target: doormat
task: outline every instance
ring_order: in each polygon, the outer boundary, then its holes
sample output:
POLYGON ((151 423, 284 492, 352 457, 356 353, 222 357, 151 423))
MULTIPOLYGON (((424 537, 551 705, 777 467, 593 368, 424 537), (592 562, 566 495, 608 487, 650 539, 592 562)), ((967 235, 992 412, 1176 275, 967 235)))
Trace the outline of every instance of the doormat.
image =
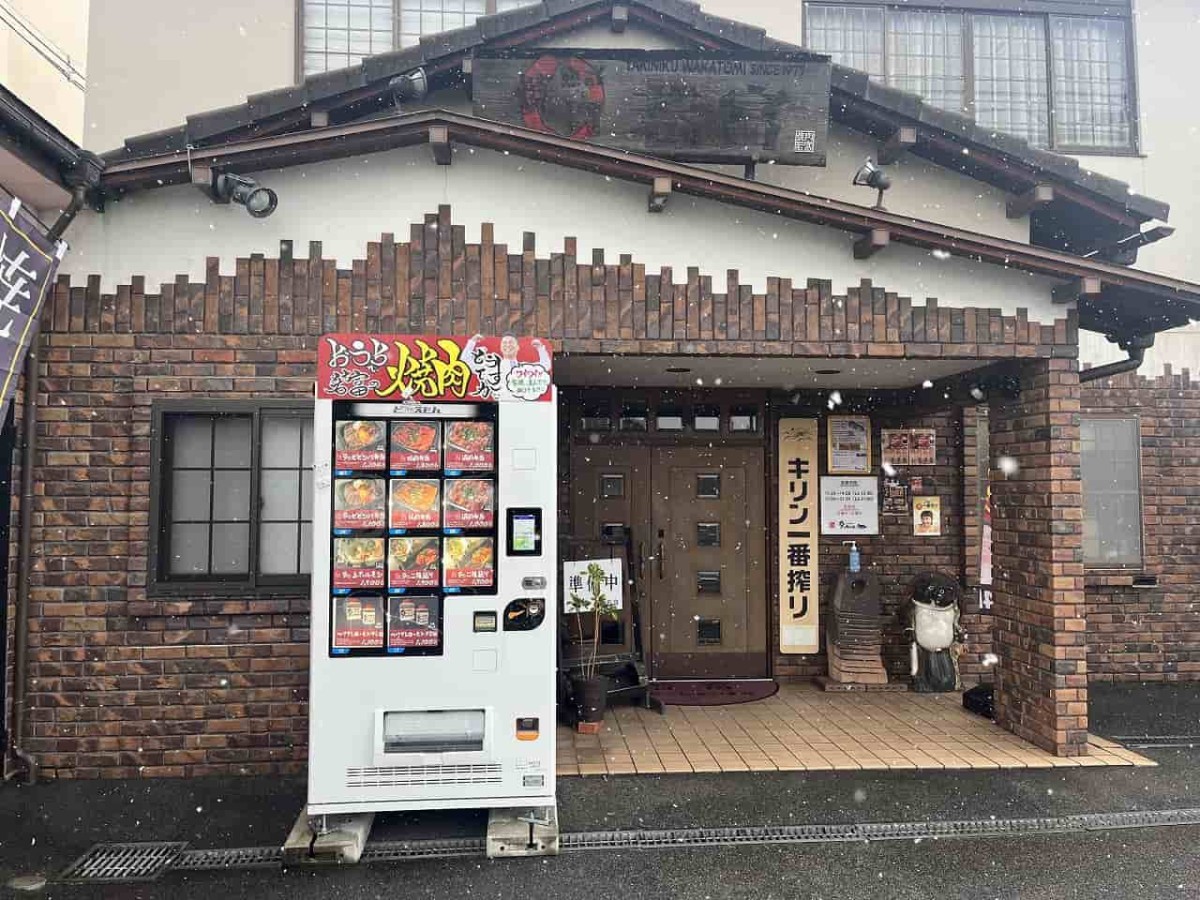
POLYGON ((740 704, 765 699, 775 694, 779 688, 779 684, 771 680, 718 680, 708 681, 699 680, 695 681, 674 681, 654 682, 651 686, 651 695, 665 705, 696 706, 740 704))

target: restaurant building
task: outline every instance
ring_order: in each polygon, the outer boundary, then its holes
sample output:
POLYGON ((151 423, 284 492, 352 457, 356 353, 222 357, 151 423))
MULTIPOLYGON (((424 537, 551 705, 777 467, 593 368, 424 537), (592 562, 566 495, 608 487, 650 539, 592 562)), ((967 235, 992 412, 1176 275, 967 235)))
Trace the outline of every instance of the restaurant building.
POLYGON ((552 346, 560 403, 560 545, 590 546, 627 527, 640 624, 627 617, 603 636, 609 649, 641 647, 652 679, 807 679, 827 673, 823 612, 852 537, 884 590, 883 664, 893 682, 910 677, 901 608, 916 574, 939 570, 963 585, 963 680, 994 682, 999 724, 1062 757, 1086 753, 1089 678, 1200 678, 1200 630, 1195 601, 1200 386, 1186 372, 1153 378, 1080 368, 1081 334, 1100 334, 1138 361, 1160 333, 1200 318, 1200 285, 1131 266, 1168 206, 1060 156, 686 2, 544 2, 496 14, 222 109, 189 116, 186 125, 129 139, 105 163, 41 323, 28 558, 12 558, 29 577, 12 604, 29 622, 29 674, 20 747, 49 778, 299 771, 305 762, 313 381, 321 333, 536 336, 552 346), (867 156, 892 180, 887 192, 853 184, 867 156), (278 198, 266 217, 246 215, 264 185, 278 198))

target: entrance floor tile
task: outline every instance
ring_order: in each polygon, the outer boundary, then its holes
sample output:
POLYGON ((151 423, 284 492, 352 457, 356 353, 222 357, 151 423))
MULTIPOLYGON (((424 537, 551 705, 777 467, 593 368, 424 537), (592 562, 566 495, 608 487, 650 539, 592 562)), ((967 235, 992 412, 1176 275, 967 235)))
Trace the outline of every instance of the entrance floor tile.
POLYGON ((721 772, 985 769, 1120 766, 1153 766, 1154 762, 1109 740, 1091 735, 1087 757, 1059 758, 962 709, 958 694, 881 693, 877 694, 830 693, 806 684, 783 684, 777 694, 764 700, 731 706, 669 707, 664 715, 628 705, 609 710, 599 735, 580 735, 563 725, 557 729, 558 776, 721 772))

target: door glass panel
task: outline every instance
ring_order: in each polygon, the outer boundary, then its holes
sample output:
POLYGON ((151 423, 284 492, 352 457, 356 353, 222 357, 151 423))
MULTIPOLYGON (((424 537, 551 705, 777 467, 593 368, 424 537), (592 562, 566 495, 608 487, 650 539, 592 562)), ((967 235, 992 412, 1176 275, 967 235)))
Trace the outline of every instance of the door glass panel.
POLYGON ((720 547, 720 523, 711 523, 701 522, 697 524, 697 545, 703 547, 720 547))
POLYGON ((600 495, 602 499, 620 498, 624 496, 624 474, 602 474, 600 480, 600 495))
POLYGON ((656 429, 659 431, 682 431, 684 428, 684 417, 682 409, 677 406, 663 406, 658 409, 656 415, 656 429))
POLYGON ((721 629, 721 620, 714 618, 700 618, 697 624, 697 643, 700 645, 718 645, 722 642, 721 629))
POLYGON ((619 424, 619 430, 645 432, 648 428, 648 404, 644 401, 630 401, 623 404, 619 424))
POLYGON ((721 575, 720 571, 699 571, 697 574, 697 590, 701 593, 721 593, 721 575))
POLYGON ((734 406, 730 412, 729 427, 730 432, 756 432, 758 428, 758 408, 751 406, 734 406))
POLYGON ((610 404, 606 401, 586 403, 582 406, 581 427, 586 431, 608 431, 612 429, 612 413, 610 404))
POLYGON ((710 474, 699 474, 696 478, 696 497, 699 499, 720 499, 720 483, 721 477, 719 473, 712 473, 710 474))
POLYGON ((720 408, 716 406, 698 405, 694 408, 693 428, 696 432, 714 432, 720 430, 720 408))

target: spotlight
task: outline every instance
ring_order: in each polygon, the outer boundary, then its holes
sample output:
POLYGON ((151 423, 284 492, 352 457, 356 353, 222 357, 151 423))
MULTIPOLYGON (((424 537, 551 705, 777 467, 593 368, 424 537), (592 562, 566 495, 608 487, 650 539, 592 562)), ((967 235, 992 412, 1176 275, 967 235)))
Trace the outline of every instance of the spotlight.
POLYGON ((223 173, 216 176, 214 183, 214 198, 217 202, 226 203, 233 202, 244 206, 251 217, 262 218, 270 216, 278 206, 278 195, 272 190, 262 186, 252 178, 229 173, 223 173))
POLYGON ((394 105, 399 108, 406 102, 423 100, 428 94, 428 79, 424 68, 418 68, 410 72, 395 77, 388 83, 394 105))
POLYGON ((873 208, 883 210, 883 193, 892 185, 889 176, 881 170, 868 158, 855 174, 852 181, 852 185, 869 187, 878 191, 877 201, 873 208))

